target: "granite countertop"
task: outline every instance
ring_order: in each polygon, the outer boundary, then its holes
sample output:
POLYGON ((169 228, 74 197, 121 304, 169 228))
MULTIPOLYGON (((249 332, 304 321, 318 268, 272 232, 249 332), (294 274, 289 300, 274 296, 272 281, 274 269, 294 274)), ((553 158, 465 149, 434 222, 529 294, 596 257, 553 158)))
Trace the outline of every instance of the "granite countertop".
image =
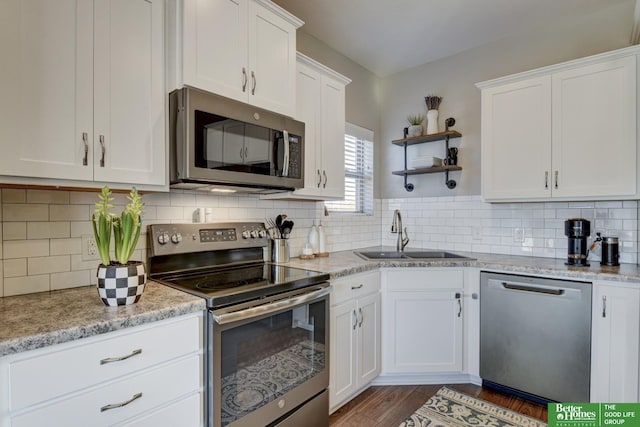
MULTIPOLYGON (((365 260, 354 254, 354 250, 331 253, 329 257, 304 260, 295 257, 285 265, 330 273, 331 279, 385 267, 467 267, 516 273, 540 275, 548 275, 577 280, 605 280, 640 283, 640 266, 633 264, 622 264, 618 267, 612 267, 600 266, 599 262, 591 262, 591 267, 578 267, 564 265, 564 259, 464 252, 458 251, 448 251, 471 258, 469 259, 446 259, 412 260, 405 259, 365 260)), ((395 251, 392 247, 373 247, 371 248, 358 249, 355 251, 395 251)), ((422 251, 430 249, 408 249, 406 251, 422 251)))
MULTIPOLYGON (((103 305, 94 286, 18 296, 0 298, 0 356, 44 347, 204 310, 206 301, 189 294, 149 281, 142 298, 137 304, 123 307, 107 307, 103 305)), ((366 261, 356 255, 353 250, 330 253, 329 257, 306 260, 294 258, 284 265, 329 273, 332 279, 358 273, 389 267, 470 267, 489 270, 559 277, 577 280, 608 280, 640 284, 640 266, 633 264, 623 264, 618 267, 601 267, 597 261, 589 267, 572 267, 564 265, 563 259, 516 256, 450 251, 470 258, 469 259, 391 260, 366 261)), ((394 251, 389 246, 358 249, 364 251, 394 251)))
POLYGON ((91 286, 48 292, 0 298, 0 356, 13 354, 110 332, 182 315, 205 310, 205 300, 159 284, 149 280, 142 297, 138 303, 129 306, 117 307, 106 307, 98 296, 96 286, 91 286))

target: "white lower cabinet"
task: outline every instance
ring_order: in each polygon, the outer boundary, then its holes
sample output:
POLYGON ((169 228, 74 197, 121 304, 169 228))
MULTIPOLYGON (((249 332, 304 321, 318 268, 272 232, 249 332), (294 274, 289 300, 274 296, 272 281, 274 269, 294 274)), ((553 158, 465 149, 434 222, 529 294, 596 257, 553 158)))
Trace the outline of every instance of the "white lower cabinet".
POLYGON ((463 369, 464 270, 460 269, 430 269, 392 269, 383 271, 382 276, 383 302, 384 301, 382 316, 383 322, 383 374, 404 374, 461 373, 463 369))
POLYGON ((639 350, 640 332, 640 289, 637 284, 628 284, 613 282, 598 282, 593 283, 592 319, 591 396, 591 402, 638 402, 639 394, 639 383, 638 379, 640 354, 639 350))
POLYGON ((381 367, 380 360, 380 284, 379 271, 363 273, 332 280, 333 292, 331 296, 330 321, 330 411, 333 412, 348 400, 371 383, 379 375, 381 367))
POLYGON ((193 314, 172 319, 4 357, 0 361, 0 378, 2 385, 0 396, 0 425, 9 427, 62 426, 66 427, 103 426, 121 424, 132 426, 202 426, 204 421, 203 407, 203 373, 202 316, 193 314))

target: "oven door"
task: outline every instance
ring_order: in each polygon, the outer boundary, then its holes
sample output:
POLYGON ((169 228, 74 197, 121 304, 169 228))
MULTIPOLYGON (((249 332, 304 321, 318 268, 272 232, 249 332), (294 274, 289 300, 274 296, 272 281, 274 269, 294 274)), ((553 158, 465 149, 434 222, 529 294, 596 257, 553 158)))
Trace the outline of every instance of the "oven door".
MULTIPOLYGON (((328 387, 329 377, 328 357, 329 351, 328 326, 330 286, 326 283, 282 295, 261 300, 259 305, 244 304, 210 312, 209 319, 211 341, 208 347, 211 355, 208 359, 209 415, 214 427, 266 426, 282 420, 305 406, 318 406, 318 402, 327 401, 318 396, 328 387)), ((321 411, 327 418, 309 426, 328 426, 328 404, 321 411)))

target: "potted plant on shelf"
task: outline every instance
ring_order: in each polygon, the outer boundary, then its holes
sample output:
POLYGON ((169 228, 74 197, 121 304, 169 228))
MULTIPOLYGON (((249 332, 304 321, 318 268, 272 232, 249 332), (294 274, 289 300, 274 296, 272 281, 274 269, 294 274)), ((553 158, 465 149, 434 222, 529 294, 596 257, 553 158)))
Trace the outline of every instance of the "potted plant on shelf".
POLYGON ((425 117, 424 115, 419 114, 417 115, 408 115, 407 120, 410 126, 408 128, 408 137, 416 137, 422 135, 422 123, 425 117))
POLYGON ((144 290, 146 279, 146 273, 144 265, 141 261, 130 261, 140 236, 141 228, 142 198, 134 187, 126 198, 130 200, 119 217, 109 211, 114 207, 111 203, 113 199, 111 190, 106 185, 98 196, 99 200, 95 205, 95 210, 92 216, 92 223, 96 244, 101 261, 97 273, 99 294, 104 304, 110 306, 128 305, 138 302, 144 290), (115 260, 111 260, 110 253, 112 231, 114 238, 115 260))

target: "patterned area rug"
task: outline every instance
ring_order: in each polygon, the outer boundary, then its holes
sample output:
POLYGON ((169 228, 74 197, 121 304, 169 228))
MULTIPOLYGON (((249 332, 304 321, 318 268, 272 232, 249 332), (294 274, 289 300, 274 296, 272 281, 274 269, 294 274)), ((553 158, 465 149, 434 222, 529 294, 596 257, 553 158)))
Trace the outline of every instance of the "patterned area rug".
POLYGON ((548 425, 540 421, 498 406, 488 402, 442 387, 438 392, 398 427, 465 427, 470 426, 489 427, 544 427, 548 425))

